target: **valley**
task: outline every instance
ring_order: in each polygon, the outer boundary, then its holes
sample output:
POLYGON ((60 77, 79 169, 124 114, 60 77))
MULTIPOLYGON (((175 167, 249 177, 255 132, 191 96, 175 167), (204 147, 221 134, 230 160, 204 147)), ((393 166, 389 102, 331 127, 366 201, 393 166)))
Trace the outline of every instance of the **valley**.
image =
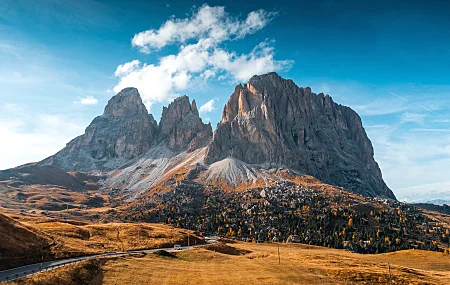
POLYGON ((87 262, 42 273, 13 282, 10 284, 40 284, 44 285, 63 284, 184 284, 319 284, 389 284, 390 279, 396 285, 411 284, 448 284, 450 280, 450 257, 440 253, 417 250, 406 250, 393 253, 372 255, 362 255, 341 250, 305 245, 282 244, 279 246, 280 260, 278 256, 278 244, 260 244, 240 242, 234 242, 208 249, 202 248, 170 254, 166 256, 151 254, 133 257, 127 257, 87 262))
POLYGON ((136 276, 138 283, 185 284, 189 278, 210 284, 243 284, 259 282, 265 284, 372 284, 376 282, 387 282, 386 263, 392 261, 393 284, 438 284, 449 277, 444 270, 450 266, 448 256, 450 244, 450 215, 440 208, 418 207, 397 201, 394 194, 385 184, 360 118, 352 109, 335 103, 328 95, 312 93, 309 87, 302 88, 272 72, 251 78, 246 84, 237 86, 224 108, 222 118, 213 133, 211 125, 203 123, 195 101, 186 96, 179 97, 163 109, 159 124, 148 112, 136 88, 125 88, 110 99, 101 116, 96 117, 81 135, 71 141, 60 151, 42 161, 0 171, 0 213, 3 242, 0 246, 1 270, 28 264, 79 256, 144 249, 169 248, 175 245, 199 245, 205 243, 204 237, 217 236, 225 243, 158 257, 151 253, 130 257, 99 258, 17 280, 16 284, 57 284, 83 272, 87 283, 110 284, 131 284, 136 276), (283 253, 282 265, 277 265, 277 243, 283 253), (424 261, 420 266, 408 263, 410 258, 424 261), (231 271, 237 280, 227 280, 231 271), (145 272, 146 268, 153 268, 155 272, 145 272))

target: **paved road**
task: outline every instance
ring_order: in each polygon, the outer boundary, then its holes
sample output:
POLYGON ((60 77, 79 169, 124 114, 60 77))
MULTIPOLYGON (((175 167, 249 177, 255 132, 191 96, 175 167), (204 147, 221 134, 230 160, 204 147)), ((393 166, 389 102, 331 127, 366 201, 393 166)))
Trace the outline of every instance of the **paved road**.
MULTIPOLYGON (((70 264, 81 261, 89 259, 98 258, 108 258, 135 254, 146 253, 150 253, 158 251, 158 250, 175 251, 173 248, 160 248, 158 249, 138 250, 123 252, 115 252, 95 255, 76 257, 46 262, 33 264, 1 271, 0 272, 0 283, 13 280, 20 278, 40 272, 51 270, 70 264)), ((188 247, 182 247, 182 250, 189 250, 193 248, 192 246, 188 247)))

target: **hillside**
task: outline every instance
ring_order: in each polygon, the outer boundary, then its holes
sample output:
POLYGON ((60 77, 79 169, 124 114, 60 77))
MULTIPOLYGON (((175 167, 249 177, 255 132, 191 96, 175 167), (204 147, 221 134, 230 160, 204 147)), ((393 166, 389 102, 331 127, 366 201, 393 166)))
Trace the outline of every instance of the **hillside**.
POLYGON ((34 229, 12 219, 0 213, 0 270, 6 269, 31 263, 39 262, 43 257, 48 258, 50 254, 50 247, 52 246, 53 242, 50 237, 34 229))
POLYGON ((263 242, 296 240, 296 242, 348 250, 367 254, 388 252, 407 249, 423 249, 435 251, 442 251, 448 247, 450 230, 447 217, 441 216, 431 212, 425 213, 414 206, 391 200, 367 197, 349 192, 341 188, 323 183, 310 176, 296 176, 295 174, 279 171, 277 180, 271 185, 236 191, 225 191, 218 187, 206 187, 189 179, 181 179, 164 192, 150 192, 127 204, 119 206, 106 212, 105 218, 112 221, 117 220, 159 222, 165 222, 176 227, 194 229, 207 235, 219 235, 228 236, 238 240, 263 242))
POLYGON ((228 245, 246 254, 236 255, 210 251, 201 248, 191 252, 184 252, 177 254, 178 258, 163 258, 152 256, 136 259, 128 258, 124 260, 109 261, 103 266, 104 274, 102 280, 103 284, 128 284, 143 283, 168 284, 309 284, 389 284, 389 275, 387 262, 391 262, 391 270, 392 284, 402 285, 411 284, 448 284, 450 280, 450 256, 444 256, 440 253, 432 253, 420 251, 402 251, 394 254, 372 255, 363 256, 342 251, 311 246, 300 246, 285 244, 280 245, 280 264, 278 264, 277 244, 267 244, 237 243, 228 245), (153 268, 147 275, 143 268, 153 268))
POLYGON ((0 213, 0 270, 16 267, 28 264, 74 256, 88 255, 109 252, 123 251, 154 248, 171 247, 175 244, 187 245, 189 236, 190 242, 200 244, 204 243, 203 239, 190 231, 175 229, 169 225, 142 223, 138 224, 124 223, 111 223, 97 224, 81 221, 51 218, 33 217, 18 215, 13 219, 0 213))
POLYGON ((186 252, 172 253, 172 258, 151 254, 145 256, 121 258, 114 260, 89 262, 36 275, 13 283, 18 284, 54 285, 58 284, 77 285, 77 280, 85 280, 91 284, 234 284, 238 285, 257 284, 368 284, 389 284, 390 278, 395 285, 423 284, 438 285, 450 283, 450 257, 440 254, 417 250, 400 251, 395 253, 363 256, 345 251, 312 246, 287 244, 280 244, 280 259, 278 259, 278 244, 239 243, 218 246, 229 250, 220 252, 201 248, 186 252), (390 262, 390 275, 388 268, 390 262))

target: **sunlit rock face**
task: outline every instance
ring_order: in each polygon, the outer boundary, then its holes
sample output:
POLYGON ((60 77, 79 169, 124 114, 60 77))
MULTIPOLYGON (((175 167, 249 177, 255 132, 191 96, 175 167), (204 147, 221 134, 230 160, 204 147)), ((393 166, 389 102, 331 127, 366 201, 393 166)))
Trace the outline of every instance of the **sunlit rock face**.
POLYGON ((205 162, 209 164, 222 160, 228 157, 233 157, 250 164, 271 164, 290 168, 315 177, 327 183, 344 187, 354 192, 369 196, 378 196, 396 199, 394 195, 384 182, 378 165, 374 159, 373 149, 357 113, 350 108, 334 103, 330 96, 322 94, 314 94, 309 87, 303 88, 299 87, 291 80, 284 79, 275 73, 252 77, 247 84, 237 86, 224 108, 221 121, 218 125, 207 151, 205 162))

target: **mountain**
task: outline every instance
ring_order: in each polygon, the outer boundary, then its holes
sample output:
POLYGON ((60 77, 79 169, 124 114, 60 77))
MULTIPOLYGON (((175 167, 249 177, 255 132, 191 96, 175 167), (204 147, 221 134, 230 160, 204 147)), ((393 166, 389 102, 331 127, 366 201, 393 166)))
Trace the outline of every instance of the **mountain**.
POLYGON ((85 190, 88 185, 81 179, 64 171, 59 168, 50 165, 38 166, 34 164, 27 164, 14 168, 0 171, 0 181, 11 181, 12 186, 29 185, 56 185, 68 189, 76 191, 85 190))
POLYGON ((71 141, 61 151, 37 164, 43 166, 50 165, 68 172, 101 173, 107 177, 101 181, 101 186, 106 189, 125 189, 124 196, 133 199, 148 191, 165 191, 181 180, 189 180, 203 186, 209 185, 228 190, 242 190, 274 185, 281 181, 295 182, 299 176, 310 175, 325 183, 342 187, 365 196, 395 199, 394 195, 383 181, 381 172, 374 158, 374 152, 357 113, 348 107, 336 104, 329 95, 311 93, 310 87, 300 88, 291 80, 284 79, 275 73, 251 77, 246 84, 237 86, 224 108, 221 120, 213 134, 210 124, 202 123, 195 100, 191 103, 188 96, 181 96, 164 108, 159 125, 145 107, 136 88, 126 88, 110 99, 102 115, 95 118, 87 128, 84 134, 71 141))
POLYGON ((204 124, 199 116, 195 100, 193 100, 191 105, 187 96, 177 97, 168 107, 163 107, 163 110, 161 120, 159 127, 159 136, 161 141, 167 141, 167 146, 169 149, 177 151, 184 150, 192 151, 208 144, 212 136, 212 129, 210 124, 204 124))
POLYGON ((365 132, 359 115, 350 108, 334 103, 330 96, 322 94, 314 95, 309 87, 303 88, 299 87, 291 80, 284 79, 275 73, 252 77, 247 84, 237 86, 224 108, 222 118, 215 131, 205 157, 205 163, 211 164, 231 157, 250 164, 283 166, 315 177, 326 183, 344 187, 353 192, 369 196, 379 196, 395 199, 393 192, 387 187, 382 178, 381 172, 375 160, 372 145, 365 132))
POLYGON ((148 151, 157 134, 157 124, 152 115, 148 113, 136 88, 126 88, 111 98, 106 106, 102 115, 95 118, 86 129, 84 134, 74 139, 68 143, 66 147, 54 155, 39 163, 39 165, 51 165, 59 167, 67 171, 79 171, 86 172, 98 170, 111 170, 119 167, 131 159, 136 157, 148 151))

